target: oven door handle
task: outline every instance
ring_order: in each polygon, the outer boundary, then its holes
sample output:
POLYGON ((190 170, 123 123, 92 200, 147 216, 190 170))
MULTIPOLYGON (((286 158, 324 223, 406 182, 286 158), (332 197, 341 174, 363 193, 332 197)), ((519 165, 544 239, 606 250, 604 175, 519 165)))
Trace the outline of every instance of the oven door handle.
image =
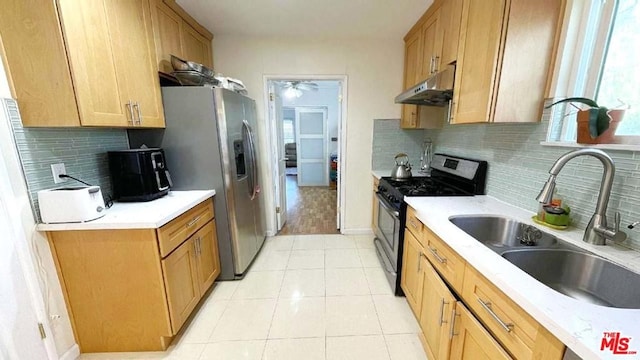
POLYGON ((388 204, 386 199, 383 198, 380 194, 376 192, 376 195, 379 201, 380 205, 390 214, 396 218, 399 218, 399 211, 398 211, 394 209, 388 204))

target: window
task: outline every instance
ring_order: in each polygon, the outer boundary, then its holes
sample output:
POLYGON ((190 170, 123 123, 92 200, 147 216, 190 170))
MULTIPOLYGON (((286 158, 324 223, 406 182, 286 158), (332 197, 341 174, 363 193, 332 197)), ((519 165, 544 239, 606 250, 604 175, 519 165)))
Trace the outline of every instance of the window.
POLYGON ((284 136, 283 136, 285 144, 290 143, 295 143, 295 124, 293 119, 284 119, 283 122, 283 130, 284 136))
MULTIPOLYGON (((557 71, 555 88, 559 98, 567 96, 582 96, 595 99, 599 105, 612 109, 626 109, 623 120, 618 127, 616 133, 616 143, 640 144, 640 45, 640 4, 640 0, 601 0, 581 1, 568 1, 568 14, 565 18, 565 37, 557 71)), ((552 142, 576 142, 576 109, 570 105, 560 109, 553 109, 548 140, 552 142)))

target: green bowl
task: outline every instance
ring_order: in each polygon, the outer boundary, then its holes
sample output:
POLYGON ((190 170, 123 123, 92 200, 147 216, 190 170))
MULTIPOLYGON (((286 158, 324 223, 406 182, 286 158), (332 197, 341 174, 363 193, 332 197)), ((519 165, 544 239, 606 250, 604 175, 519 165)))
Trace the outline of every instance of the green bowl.
POLYGON ((547 213, 545 215, 544 221, 549 224, 554 225, 561 226, 565 226, 569 225, 570 221, 570 217, 569 214, 563 214, 559 215, 555 214, 547 213))

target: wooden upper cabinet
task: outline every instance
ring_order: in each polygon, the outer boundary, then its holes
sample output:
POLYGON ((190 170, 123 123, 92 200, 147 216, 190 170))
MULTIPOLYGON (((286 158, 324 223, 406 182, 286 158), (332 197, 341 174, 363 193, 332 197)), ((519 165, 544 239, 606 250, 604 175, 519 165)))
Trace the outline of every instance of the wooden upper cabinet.
POLYGON ((422 43, 421 68, 420 73, 418 77, 418 81, 425 80, 439 70, 442 50, 443 38, 443 32, 440 23, 440 10, 438 10, 429 17, 423 25, 421 31, 422 32, 421 39, 422 43))
POLYGON ((4 63, 12 93, 19 105, 23 126, 80 126, 80 121, 74 93, 70 70, 61 31, 55 2, 48 0, 4 0, 0 14, 0 53, 4 54, 4 63))
POLYGON ((170 56, 174 55, 180 58, 202 64, 213 69, 212 38, 212 34, 199 24, 192 18, 178 5, 172 0, 151 0, 154 36, 156 44, 156 57, 159 71, 170 73, 173 71, 170 60, 170 56))
POLYGON ((444 66, 456 62, 458 50, 458 43, 460 32, 460 25, 462 9, 462 4, 463 0, 445 0, 440 7, 440 26, 443 38, 439 69, 444 69, 444 66))
MULTIPOLYGON (((403 91, 417 84, 421 69, 421 46, 422 44, 420 31, 416 31, 412 36, 406 39, 405 44, 405 54, 403 91)), ((401 128, 415 128, 418 120, 418 106, 404 104, 402 105, 401 128)))
POLYGON ((452 123, 505 122, 539 122, 547 86, 548 76, 555 52, 556 36, 563 1, 549 0, 532 2, 525 0, 464 0, 463 4, 454 89, 452 123))
POLYGON ((132 127, 136 126, 164 127, 164 119, 159 84, 153 51, 154 47, 151 29, 150 8, 147 0, 133 0, 88 1, 58 0, 62 24, 82 126, 132 127))
POLYGON ((211 41, 207 39, 190 26, 184 25, 182 33, 182 39, 185 59, 199 63, 211 68, 213 68, 211 45, 211 41))
POLYGON ((120 45, 114 42, 110 30, 111 22, 117 15, 110 13, 115 7, 101 1, 94 0, 90 1, 58 0, 63 30, 66 42, 71 69, 82 125, 97 126, 122 126, 133 125, 133 120, 125 105, 128 101, 126 89, 123 85, 126 81, 123 67, 126 66, 124 58, 119 55, 120 45))
POLYGON ((151 8, 154 36, 156 47, 156 59, 158 63, 158 70, 170 74, 173 70, 170 55, 174 55, 179 57, 184 58, 181 34, 183 30, 183 20, 170 8, 160 0, 152 0, 152 4, 151 8))

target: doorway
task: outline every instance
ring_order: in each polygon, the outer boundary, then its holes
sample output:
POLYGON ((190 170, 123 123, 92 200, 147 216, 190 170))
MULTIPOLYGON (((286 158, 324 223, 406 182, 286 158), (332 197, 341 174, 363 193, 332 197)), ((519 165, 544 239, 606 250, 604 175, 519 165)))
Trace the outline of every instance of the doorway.
POLYGON ((271 160, 274 183, 276 229, 278 234, 340 234, 341 212, 340 183, 342 179, 340 163, 344 132, 343 114, 346 107, 343 94, 346 80, 340 77, 330 78, 317 78, 312 76, 303 78, 281 76, 283 77, 265 77, 269 104, 269 112, 268 121, 272 136, 272 152, 271 160))

